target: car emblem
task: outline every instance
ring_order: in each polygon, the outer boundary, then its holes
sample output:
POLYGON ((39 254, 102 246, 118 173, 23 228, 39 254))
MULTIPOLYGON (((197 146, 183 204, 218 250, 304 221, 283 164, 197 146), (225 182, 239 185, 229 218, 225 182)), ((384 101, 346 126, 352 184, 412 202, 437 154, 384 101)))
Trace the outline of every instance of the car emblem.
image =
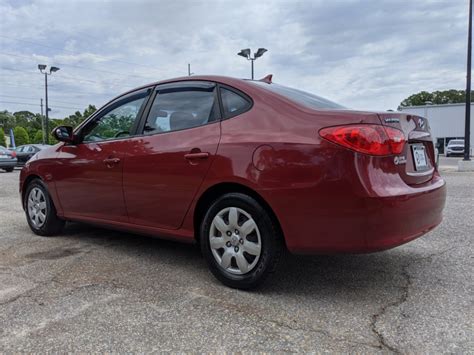
POLYGON ((395 156, 394 159, 394 163, 395 165, 406 164, 407 161, 405 156, 395 156))
POLYGON ((393 118, 386 118, 384 119, 385 123, 398 123, 400 122, 399 118, 395 118, 391 117, 393 118))
POLYGON ((424 129, 425 124, 425 120, 424 119, 420 117, 419 119, 418 117, 418 124, 421 129, 424 129))

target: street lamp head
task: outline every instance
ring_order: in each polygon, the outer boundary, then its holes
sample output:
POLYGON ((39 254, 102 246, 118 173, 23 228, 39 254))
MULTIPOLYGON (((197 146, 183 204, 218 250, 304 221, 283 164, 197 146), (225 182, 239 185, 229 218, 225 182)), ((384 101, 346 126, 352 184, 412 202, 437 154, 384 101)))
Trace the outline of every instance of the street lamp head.
POLYGON ((248 47, 247 49, 243 49, 238 53, 237 53, 238 55, 246 58, 249 59, 250 55, 250 50, 248 47))
POLYGON ((39 64, 38 67, 39 70, 41 71, 45 69, 46 69, 47 66, 43 64, 39 64))
POLYGON ((58 67, 52 66, 50 69, 50 73, 55 72, 61 69, 58 67))
POLYGON ((268 49, 263 48, 259 48, 255 54, 254 57, 257 58, 262 56, 267 50, 268 49))

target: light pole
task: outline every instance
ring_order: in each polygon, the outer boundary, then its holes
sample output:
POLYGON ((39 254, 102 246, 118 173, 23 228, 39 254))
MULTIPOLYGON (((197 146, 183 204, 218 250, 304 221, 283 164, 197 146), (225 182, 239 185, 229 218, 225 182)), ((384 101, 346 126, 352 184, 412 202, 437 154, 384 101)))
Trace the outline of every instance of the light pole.
POLYGON ((464 161, 470 161, 470 128, 471 106, 471 67, 472 45, 472 0, 469 0, 469 14, 468 37, 468 42, 467 65, 466 88, 466 97, 465 120, 465 126, 464 149, 464 161))
POLYGON ((247 49, 243 49, 238 53, 237 54, 251 61, 251 78, 253 81, 254 77, 254 61, 261 56, 268 50, 264 48, 259 48, 256 53, 255 52, 253 59, 251 56, 251 51, 248 47, 247 49))
POLYGON ((42 64, 38 64, 38 68, 43 75, 44 73, 45 79, 45 110, 46 114, 45 125, 45 129, 44 138, 45 144, 49 144, 49 109, 50 111, 48 104, 48 90, 47 77, 53 73, 59 70, 60 70, 60 68, 53 66, 50 67, 49 74, 47 70, 47 65, 42 64))

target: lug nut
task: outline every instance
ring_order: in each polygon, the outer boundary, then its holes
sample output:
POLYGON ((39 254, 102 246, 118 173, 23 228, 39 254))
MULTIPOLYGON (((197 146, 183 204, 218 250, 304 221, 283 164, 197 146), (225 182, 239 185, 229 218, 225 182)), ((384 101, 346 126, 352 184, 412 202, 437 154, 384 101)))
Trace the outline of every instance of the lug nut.
POLYGON ((241 239, 239 240, 240 244, 243 244, 245 242, 243 241, 245 240, 241 239))
POLYGON ((236 228, 235 233, 237 236, 239 233, 239 232, 236 228))
POLYGON ((226 232, 227 236, 231 236, 232 233, 229 231, 226 232))
POLYGON ((227 242, 226 245, 227 247, 231 247, 231 242, 227 242))
POLYGON ((237 245, 234 249, 235 252, 238 252, 239 251, 239 247, 237 245))

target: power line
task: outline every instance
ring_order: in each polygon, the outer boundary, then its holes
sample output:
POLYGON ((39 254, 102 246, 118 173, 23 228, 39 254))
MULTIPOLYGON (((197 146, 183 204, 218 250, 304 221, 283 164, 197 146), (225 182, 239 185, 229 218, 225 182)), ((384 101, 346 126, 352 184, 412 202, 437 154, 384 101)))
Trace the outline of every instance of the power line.
MULTIPOLYGON (((1 35, 0 36, 2 38, 4 38, 12 40, 31 44, 44 47, 58 50, 66 52, 77 55, 79 54, 77 52, 65 49, 40 43, 27 40, 19 39, 7 36, 1 35)), ((121 63, 138 66, 147 67, 152 68, 156 70, 154 66, 143 64, 130 62, 116 59, 111 59, 104 56, 92 53, 90 53, 97 57, 102 58, 108 61, 121 63)))
MULTIPOLYGON (((8 95, 0 94, 0 97, 4 97, 18 99, 36 100, 39 98, 31 97, 18 96, 12 95, 8 95)), ((77 105, 77 103, 63 101, 53 100, 54 102, 66 104, 77 105)), ((50 100, 51 102, 51 99, 50 100)))
MULTIPOLYGON (((136 74, 126 74, 100 69, 96 69, 70 64, 58 62, 55 61, 55 64, 62 66, 76 68, 91 71, 101 72, 111 74, 117 75, 125 77, 129 77, 149 79, 148 77, 136 74)), ((32 60, 30 61, 34 61, 34 59, 27 55, 22 55, 4 52, 0 52, 1 55, 18 57, 21 58, 26 58, 32 60)))
MULTIPOLYGON (((31 103, 22 102, 6 101, 0 100, 0 103, 16 104, 20 105, 35 106, 39 106, 39 104, 35 104, 31 103)), ((54 105, 53 107, 49 107, 50 109, 53 108, 60 108, 69 109, 82 110, 76 107, 64 106, 60 106, 54 105)))
MULTIPOLYGON (((57 81, 63 81, 64 83, 64 78, 73 80, 77 81, 81 81, 99 84, 104 85, 113 86, 122 88, 125 85, 116 81, 107 83, 108 82, 101 82, 82 78, 69 75, 65 74, 61 74, 60 78, 59 75, 57 81)), ((21 70, 19 69, 4 67, 0 67, 1 70, 12 71, 21 72, 31 74, 37 74, 36 71, 21 70)), ((68 83, 67 80, 66 83, 68 83)))

